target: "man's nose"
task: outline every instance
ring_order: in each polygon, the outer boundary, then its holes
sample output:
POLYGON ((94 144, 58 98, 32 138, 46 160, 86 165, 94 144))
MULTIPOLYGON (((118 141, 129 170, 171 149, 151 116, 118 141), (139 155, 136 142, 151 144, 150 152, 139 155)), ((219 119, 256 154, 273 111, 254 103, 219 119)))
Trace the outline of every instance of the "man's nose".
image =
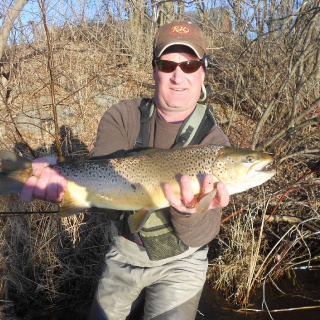
POLYGON ((173 83, 178 83, 182 82, 182 79, 183 81, 185 75, 181 68, 179 67, 181 66, 177 66, 173 72, 171 77, 171 81, 175 82, 173 83))

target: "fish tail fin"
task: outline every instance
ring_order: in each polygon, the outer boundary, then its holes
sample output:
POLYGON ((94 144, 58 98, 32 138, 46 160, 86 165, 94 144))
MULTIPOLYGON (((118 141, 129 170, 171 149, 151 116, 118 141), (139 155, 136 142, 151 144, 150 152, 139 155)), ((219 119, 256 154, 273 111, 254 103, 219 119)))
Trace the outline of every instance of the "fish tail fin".
POLYGON ((0 150, 0 194, 13 194, 20 193, 24 185, 27 180, 32 174, 32 170, 31 161, 25 158, 18 156, 10 151, 4 150, 0 150))

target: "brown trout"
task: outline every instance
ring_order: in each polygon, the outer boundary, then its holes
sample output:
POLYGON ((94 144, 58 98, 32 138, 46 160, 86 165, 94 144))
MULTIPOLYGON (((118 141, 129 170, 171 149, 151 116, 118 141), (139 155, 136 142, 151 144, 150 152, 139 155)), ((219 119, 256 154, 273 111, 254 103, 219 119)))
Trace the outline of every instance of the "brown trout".
MULTIPOLYGON (((164 183, 170 183, 176 195, 180 197, 180 176, 185 174, 189 175, 194 194, 199 195, 201 191, 202 180, 206 174, 212 174, 215 182, 221 181, 225 184, 230 195, 242 192, 265 182, 275 175, 275 170, 267 168, 274 160, 269 154, 251 150, 224 146, 208 145, 206 146, 191 146, 174 149, 152 149, 122 158, 82 160, 67 162, 59 162, 54 166, 67 178, 68 182, 63 199, 60 205, 60 213, 63 217, 82 212, 92 207, 108 209, 135 211, 130 217, 129 222, 132 232, 138 232, 153 211, 170 206, 164 195, 162 187, 164 183)), ((0 194, 9 194, 20 193, 25 182, 32 174, 31 161, 3 149, 0 153, 0 194)), ((195 208, 197 212, 206 212, 217 190, 215 190, 199 201, 195 208)))

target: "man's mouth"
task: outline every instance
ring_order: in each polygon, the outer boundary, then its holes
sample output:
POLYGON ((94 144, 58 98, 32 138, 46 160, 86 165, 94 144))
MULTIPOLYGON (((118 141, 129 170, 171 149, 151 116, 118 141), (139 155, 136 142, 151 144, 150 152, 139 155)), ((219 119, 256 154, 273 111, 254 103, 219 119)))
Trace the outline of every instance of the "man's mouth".
POLYGON ((177 91, 181 91, 179 92, 186 90, 185 88, 173 88, 170 90, 177 91))

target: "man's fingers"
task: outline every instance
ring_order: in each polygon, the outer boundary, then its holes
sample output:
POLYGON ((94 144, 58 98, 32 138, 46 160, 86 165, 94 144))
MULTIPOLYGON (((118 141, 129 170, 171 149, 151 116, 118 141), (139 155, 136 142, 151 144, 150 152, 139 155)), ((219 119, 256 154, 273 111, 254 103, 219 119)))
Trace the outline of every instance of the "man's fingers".
POLYGON ((204 179, 202 189, 202 194, 205 195, 211 192, 214 188, 213 180, 213 176, 210 174, 209 174, 204 177, 204 179))
POLYGON ((213 175, 206 175, 203 182, 201 195, 196 199, 191 187, 189 175, 183 175, 180 181, 181 197, 178 197, 173 191, 172 187, 168 184, 164 184, 163 189, 165 195, 170 205, 179 211, 183 212, 194 213, 196 212, 196 208, 198 201, 204 198, 204 196, 210 194, 216 187, 217 193, 215 197, 209 205, 208 203, 208 209, 221 208, 226 207, 229 203, 229 195, 228 191, 226 187, 222 182, 218 182, 215 187, 214 182, 213 175))
POLYGON ((217 190, 217 196, 213 201, 213 207, 218 208, 222 208, 226 207, 229 203, 229 195, 228 191, 226 187, 223 183, 219 182, 216 186, 217 190))
POLYGON ((176 207, 181 205, 181 200, 176 197, 171 186, 167 183, 163 185, 163 190, 166 198, 171 206, 176 207))
POLYGON ((37 182, 38 178, 34 176, 31 176, 26 182, 23 187, 21 193, 21 199, 26 202, 28 202, 32 201, 34 197, 33 196, 35 186, 37 182))
POLYGON ((54 202, 58 201, 58 202, 62 201, 63 196, 65 188, 66 188, 67 182, 66 178, 60 174, 60 172, 56 169, 51 169, 50 174, 49 181, 50 181, 47 186, 46 196, 46 200, 50 202, 54 202))
POLYGON ((187 175, 182 175, 180 181, 181 193, 182 201, 186 204, 186 208, 189 205, 194 207, 193 200, 194 202, 194 195, 193 191, 191 187, 190 181, 190 177, 187 175))
POLYGON ((57 157, 47 156, 48 157, 39 158, 33 161, 32 165, 33 171, 33 176, 29 178, 23 187, 21 194, 21 199, 27 202, 32 200, 36 198, 48 201, 53 202, 61 201, 67 184, 66 178, 60 174, 59 170, 55 168, 50 168, 57 163, 57 157))
POLYGON ((34 190, 34 197, 40 199, 46 200, 46 194, 47 190, 46 189, 48 185, 49 179, 51 175, 51 168, 47 167, 45 168, 44 168, 38 180, 34 190))

